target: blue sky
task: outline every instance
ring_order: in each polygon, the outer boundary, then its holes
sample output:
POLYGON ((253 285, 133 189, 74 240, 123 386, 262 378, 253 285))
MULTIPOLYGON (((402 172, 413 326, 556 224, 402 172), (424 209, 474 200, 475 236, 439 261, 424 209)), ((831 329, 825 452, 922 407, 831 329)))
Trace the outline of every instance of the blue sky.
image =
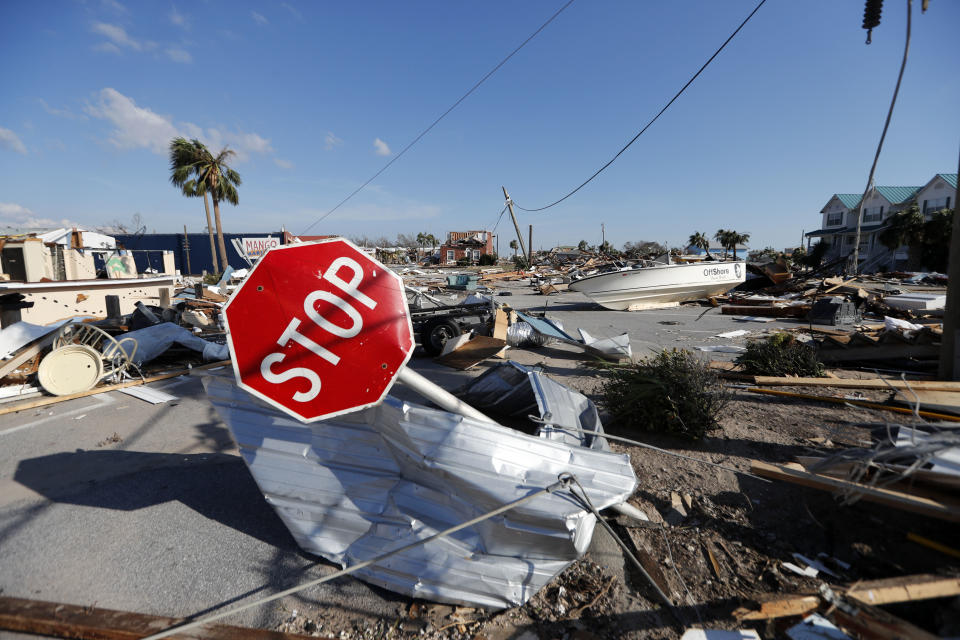
MULTIPOLYGON (((0 229, 71 222, 94 227, 140 215, 151 231, 201 231, 205 225, 201 200, 183 198, 169 183, 165 147, 174 135, 196 136, 215 148, 227 145, 239 152, 234 165, 243 177, 239 207, 222 207, 227 231, 304 230, 379 169, 564 3, 560 1, 498 2, 138 2, 114 0, 6 1, 0 5, 0 229)), ((713 234, 720 227, 751 233, 751 246, 791 247, 820 223, 819 211, 833 193, 863 190, 895 81, 905 36, 906 2, 888 1, 871 45, 865 45, 860 0, 769 1, 694 84, 618 161, 574 197, 540 214, 520 213, 521 228, 534 224, 535 247, 600 241, 600 223, 613 243, 652 240, 681 244, 694 230, 713 234)), ((599 168, 663 106, 755 6, 755 0, 665 2, 578 0, 372 184, 310 232, 394 238, 397 234, 492 227, 503 205, 502 184, 523 207, 535 208, 558 199, 599 168)), ((914 2, 912 47, 901 93, 877 172, 877 184, 922 185, 937 172, 956 172, 960 134, 960 84, 956 80, 960 2, 934 0, 925 15, 914 2)), ((497 229, 506 253, 513 226, 504 218, 497 229)))

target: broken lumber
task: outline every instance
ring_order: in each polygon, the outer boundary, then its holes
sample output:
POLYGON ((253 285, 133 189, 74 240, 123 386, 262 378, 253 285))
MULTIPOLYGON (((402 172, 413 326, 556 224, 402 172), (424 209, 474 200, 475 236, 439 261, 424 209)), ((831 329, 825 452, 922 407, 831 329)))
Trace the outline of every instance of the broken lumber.
POLYGON ((889 389, 925 391, 955 391, 960 392, 960 381, 914 381, 871 379, 861 380, 855 379, 763 376, 752 376, 755 384, 763 386, 823 386, 837 388, 891 390, 889 389))
POLYGON ((70 400, 146 384, 153 382, 189 374, 193 371, 211 369, 231 365, 231 360, 225 360, 205 364, 186 369, 182 369, 146 377, 139 380, 132 380, 120 383, 98 387, 78 393, 62 396, 46 397, 16 404, 0 409, 0 416, 20 411, 59 403, 70 400))
POLYGON ((949 415, 921 410, 915 412, 911 409, 903 407, 887 405, 882 403, 859 400, 854 400, 840 397, 798 393, 769 389, 749 388, 745 391, 762 394, 813 400, 837 404, 847 404, 872 409, 890 411, 903 414, 912 415, 916 414, 923 417, 944 421, 960 422, 960 416, 949 415))
MULTIPOLYGON (((184 619, 92 607, 0 596, 0 629, 49 636, 68 638, 95 638, 99 640, 136 640, 182 623, 184 619)), ((299 640, 317 636, 215 624, 211 624, 190 630, 189 633, 171 635, 170 639, 223 640, 299 640)))
POLYGON ((846 592, 847 596, 871 605, 880 605, 955 596, 960 595, 960 578, 923 574, 855 583, 846 592))
POLYGON ((736 609, 732 614, 739 620, 764 620, 776 618, 804 615, 818 608, 822 600, 816 595, 791 595, 786 597, 760 602, 758 609, 750 609, 743 607, 736 609))
POLYGON ((751 472, 764 477, 826 491, 843 491, 856 495, 864 500, 948 521, 960 522, 960 501, 951 497, 932 497, 906 493, 885 488, 876 487, 843 479, 807 472, 799 464, 789 465, 779 465, 751 460, 751 472))

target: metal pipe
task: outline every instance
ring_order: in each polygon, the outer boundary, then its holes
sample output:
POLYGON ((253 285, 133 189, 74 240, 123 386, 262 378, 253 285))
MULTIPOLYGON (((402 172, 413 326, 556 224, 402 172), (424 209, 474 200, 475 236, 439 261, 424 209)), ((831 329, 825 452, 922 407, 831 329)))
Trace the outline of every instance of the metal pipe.
POLYGON ((444 410, 484 422, 499 426, 501 425, 473 407, 469 405, 415 371, 406 366, 400 370, 398 379, 411 389, 433 402, 444 410))

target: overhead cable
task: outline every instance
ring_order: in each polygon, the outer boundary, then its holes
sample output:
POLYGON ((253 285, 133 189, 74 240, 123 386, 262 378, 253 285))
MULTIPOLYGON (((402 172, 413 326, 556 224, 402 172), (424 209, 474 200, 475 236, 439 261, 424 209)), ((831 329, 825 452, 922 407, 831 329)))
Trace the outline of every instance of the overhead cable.
POLYGON ((300 235, 304 235, 320 222, 333 213, 362 190, 385 171, 430 131, 453 110, 458 106, 527 44, 575 1, 569 0, 529 36, 477 82, 452 105, 437 118, 372 176, 336 205, 308 226, 300 235))
POLYGON ((614 162, 675 102, 738 33, 761 7, 765 4, 766 0, 762 0, 713 54, 654 117, 624 146, 605 164, 582 183, 574 189, 559 199, 547 205, 537 208, 525 208, 519 205, 514 198, 513 203, 517 208, 527 212, 539 212, 550 208, 562 202, 576 193, 594 179, 614 162))

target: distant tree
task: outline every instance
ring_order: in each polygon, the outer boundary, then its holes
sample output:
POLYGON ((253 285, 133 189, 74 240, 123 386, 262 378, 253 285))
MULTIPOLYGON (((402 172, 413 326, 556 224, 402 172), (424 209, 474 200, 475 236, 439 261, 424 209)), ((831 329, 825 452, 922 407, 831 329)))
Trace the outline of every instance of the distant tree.
POLYGON ((733 253, 733 258, 736 259, 737 257, 736 249, 737 245, 744 245, 749 241, 750 237, 750 233, 739 233, 735 231, 731 231, 731 245, 733 253))
POLYGON ((514 250, 514 258, 518 257, 517 256, 517 251, 519 247, 517 240, 510 240, 509 247, 514 250))
POLYGON ((589 245, 586 240, 582 240, 577 244, 577 249, 580 251, 588 251, 589 249, 589 245))
POLYGON ((398 233, 394 244, 398 247, 408 248, 416 248, 419 244, 417 239, 415 236, 408 234, 398 233))
POLYGON ((688 240, 688 246, 698 248, 707 253, 709 252, 710 242, 708 237, 704 234, 700 232, 696 232, 691 234, 688 240))
POLYGON ((729 242, 731 231, 720 228, 714 235, 714 239, 717 240, 724 249, 723 257, 726 258, 729 245, 729 242))
POLYGON ((181 136, 171 140, 169 153, 171 174, 170 179, 172 184, 180 188, 185 197, 203 197, 207 222, 206 229, 209 235, 210 247, 214 272, 220 272, 209 206, 207 191, 204 183, 198 183, 200 168, 206 157, 210 155, 209 150, 202 143, 195 139, 189 141, 181 136))
POLYGON ((782 254, 772 247, 768 246, 762 249, 750 251, 747 256, 750 261, 774 261, 782 254))
POLYGON ((802 264, 808 267, 815 269, 821 265, 824 258, 830 247, 827 243, 822 240, 820 240, 812 246, 809 252, 806 253, 802 260, 802 264))
POLYGON ((921 257, 924 266, 933 271, 946 272, 948 264, 948 260, 955 210, 945 209, 931 214, 931 219, 923 224, 923 243, 921 257))

